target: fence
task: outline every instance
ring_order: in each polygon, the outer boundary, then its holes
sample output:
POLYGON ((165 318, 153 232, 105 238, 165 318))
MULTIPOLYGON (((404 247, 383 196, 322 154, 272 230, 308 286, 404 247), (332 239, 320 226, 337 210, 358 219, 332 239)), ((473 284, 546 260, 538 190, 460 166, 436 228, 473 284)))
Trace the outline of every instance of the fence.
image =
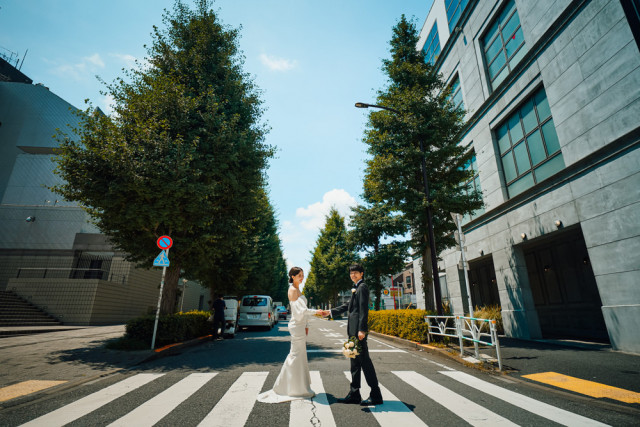
POLYGON ((496 348, 496 358, 501 372, 502 364, 500 352, 500 347, 497 332, 496 321, 493 319, 487 319, 459 316, 425 316, 425 321, 428 326, 429 341, 431 340, 431 336, 434 335, 458 338, 460 349, 460 355, 464 356, 463 342, 466 340, 474 343, 475 355, 476 359, 480 359, 478 343, 496 348))

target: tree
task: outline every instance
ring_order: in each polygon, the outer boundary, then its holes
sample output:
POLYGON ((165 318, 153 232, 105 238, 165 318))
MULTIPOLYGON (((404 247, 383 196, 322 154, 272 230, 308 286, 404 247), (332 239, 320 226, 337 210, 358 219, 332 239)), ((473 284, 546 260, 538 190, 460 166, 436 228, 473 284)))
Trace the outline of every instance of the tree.
POLYGON ((394 213, 388 204, 374 201, 366 192, 363 196, 367 204, 353 208, 350 223, 352 229, 349 233, 351 245, 358 251, 365 251, 363 262, 369 286, 373 289, 375 297, 375 309, 379 311, 384 276, 400 271, 404 266, 409 245, 407 241, 387 240, 395 236, 404 235, 408 230, 408 224, 405 218, 401 215, 394 213))
MULTIPOLYGON (((313 281, 310 288, 325 301, 329 301, 335 305, 338 301, 338 293, 350 289, 351 285, 348 269, 351 264, 357 261, 357 255, 349 243, 344 219, 333 206, 325 219, 325 226, 321 231, 313 251, 309 276, 313 276, 313 281)), ((310 285, 308 279, 305 289, 310 285)), ((305 293, 306 297, 311 295, 305 293)))
POLYGON ((53 188, 68 200, 77 201, 86 208, 101 231, 109 237, 114 246, 126 252, 128 260, 149 268, 158 252, 155 241, 161 235, 170 235, 174 240, 160 309, 163 314, 173 312, 178 279, 181 272, 213 287, 243 271, 242 245, 247 242, 252 222, 260 205, 259 194, 264 185, 264 172, 274 151, 263 142, 267 129, 259 122, 262 112, 258 91, 242 69, 243 59, 237 51, 238 30, 225 28, 211 9, 209 0, 197 0, 194 11, 177 0, 172 12, 166 11, 163 18, 166 28, 161 30, 154 26, 152 46, 148 48, 148 68, 139 67, 125 73, 129 81, 120 78, 106 87, 114 102, 115 114, 109 117, 99 114, 90 106, 83 113, 78 142, 62 136, 57 171, 65 182, 53 188), (216 273, 202 277, 203 271, 216 273))
POLYGON ((433 285, 426 212, 427 202, 425 197, 420 164, 424 157, 428 177, 436 248, 437 253, 454 244, 452 235, 455 228, 449 212, 470 213, 482 206, 481 196, 473 191, 467 192, 464 183, 472 176, 465 166, 473 154, 469 147, 459 145, 464 125, 464 111, 454 106, 449 100, 451 92, 433 66, 425 62, 425 53, 417 49, 418 33, 414 24, 407 21, 404 14, 394 28, 390 44, 391 59, 383 60, 383 70, 388 76, 387 87, 378 91, 377 104, 393 109, 398 112, 384 110, 370 113, 364 140, 372 157, 368 162, 364 186, 376 201, 394 206, 403 213, 410 225, 412 247, 422 255, 423 265, 423 279, 426 307, 433 310, 433 285), (424 147, 424 154, 420 148, 420 140, 424 147))

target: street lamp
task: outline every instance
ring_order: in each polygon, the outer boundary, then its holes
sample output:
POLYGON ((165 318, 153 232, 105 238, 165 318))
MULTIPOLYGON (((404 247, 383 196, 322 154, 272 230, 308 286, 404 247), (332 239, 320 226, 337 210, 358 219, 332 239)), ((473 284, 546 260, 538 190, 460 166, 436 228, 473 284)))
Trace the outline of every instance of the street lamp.
MULTIPOLYGON (((435 298, 436 310, 439 317, 443 315, 442 311, 441 294, 438 267, 432 216, 431 203, 427 173, 426 168, 424 144, 420 138, 421 162, 422 174, 424 191, 427 203, 427 225, 428 229, 432 268, 435 298)), ((403 115, 400 111, 389 107, 378 105, 359 102, 355 102, 355 107, 360 108, 369 108, 369 107, 387 110, 399 115, 403 115)))

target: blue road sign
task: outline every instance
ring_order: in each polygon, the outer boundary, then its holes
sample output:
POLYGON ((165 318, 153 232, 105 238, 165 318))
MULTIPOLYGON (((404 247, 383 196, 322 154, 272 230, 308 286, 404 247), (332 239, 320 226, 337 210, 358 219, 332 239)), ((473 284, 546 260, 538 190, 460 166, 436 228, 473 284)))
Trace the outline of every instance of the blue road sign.
POLYGON ((168 267, 170 264, 170 262, 165 251, 163 250, 155 259, 153 263, 153 267, 154 266, 168 267))

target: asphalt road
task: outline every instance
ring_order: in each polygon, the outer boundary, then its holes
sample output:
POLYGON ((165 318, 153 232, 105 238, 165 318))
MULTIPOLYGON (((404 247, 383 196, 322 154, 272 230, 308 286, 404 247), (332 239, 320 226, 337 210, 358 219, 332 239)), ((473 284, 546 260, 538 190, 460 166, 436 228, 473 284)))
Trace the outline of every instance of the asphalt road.
POLYGON ((443 357, 370 337, 370 351, 385 398, 385 405, 374 408, 338 404, 335 399, 345 396, 349 388, 349 362, 338 352, 346 337, 344 322, 323 320, 313 318, 308 341, 308 353, 313 388, 319 394, 313 399, 294 403, 268 404, 255 402, 255 395, 272 387, 289 350, 289 335, 282 320, 272 331, 247 331, 238 333, 234 339, 207 342, 168 357, 163 357, 63 391, 52 395, 0 411, 0 426, 16 426, 32 421, 32 425, 48 426, 131 425, 186 426, 206 425, 287 426, 345 426, 380 425, 407 426, 508 425, 536 426, 557 425, 638 425, 640 413, 635 406, 618 405, 529 383, 512 376, 479 371, 443 357))

